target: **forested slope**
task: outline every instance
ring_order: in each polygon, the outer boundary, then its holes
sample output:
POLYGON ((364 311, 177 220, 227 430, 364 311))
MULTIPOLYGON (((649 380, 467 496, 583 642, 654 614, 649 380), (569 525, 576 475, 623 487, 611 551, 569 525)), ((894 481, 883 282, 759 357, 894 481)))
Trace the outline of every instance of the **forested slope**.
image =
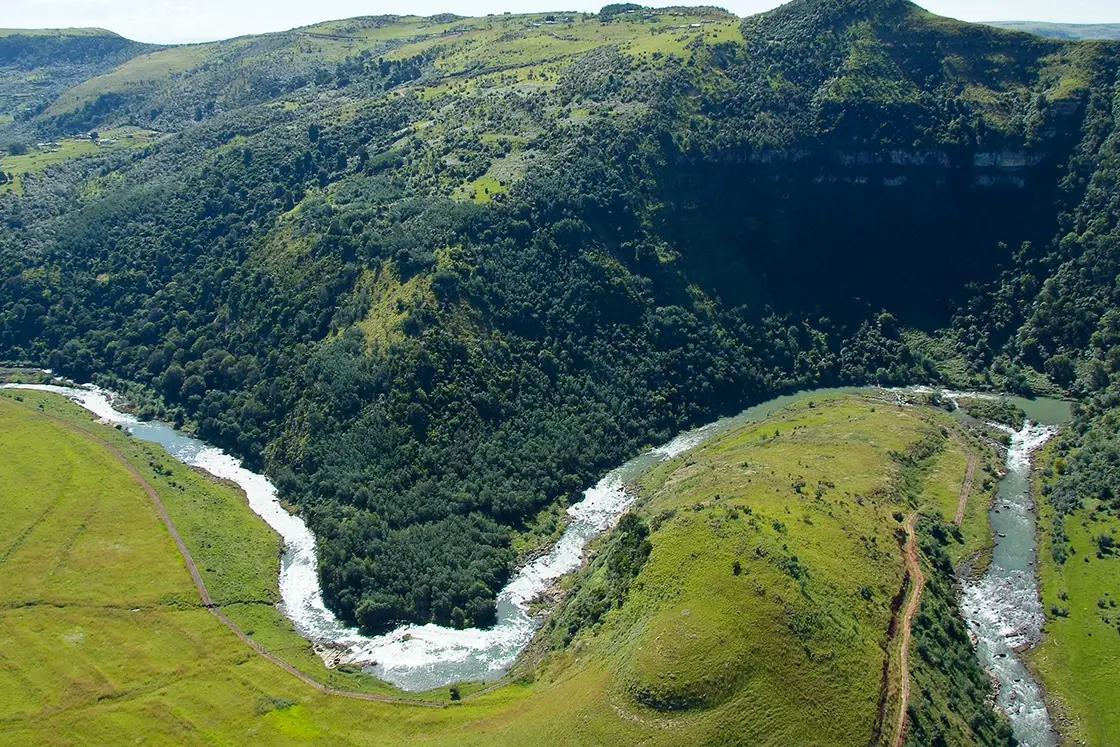
POLYGON ((145 146, 68 160, 22 179, 23 194, 0 194, 0 355, 130 387, 148 413, 162 412, 265 468, 318 534, 329 604, 371 630, 401 619, 484 624, 520 548, 555 532, 554 506, 577 496, 597 475, 647 443, 775 392, 822 384, 927 381, 1023 390, 1058 385, 1087 391, 1106 385, 1115 346, 1094 333, 1115 306, 1117 47, 1106 43, 1068 43, 941 19, 900 0, 799 0, 744 21, 717 10, 610 7, 598 15, 354 19, 271 36, 154 52, 67 92, 29 123, 45 135, 130 125, 154 134, 145 146), (150 57, 161 72, 136 80, 135 66, 150 57))

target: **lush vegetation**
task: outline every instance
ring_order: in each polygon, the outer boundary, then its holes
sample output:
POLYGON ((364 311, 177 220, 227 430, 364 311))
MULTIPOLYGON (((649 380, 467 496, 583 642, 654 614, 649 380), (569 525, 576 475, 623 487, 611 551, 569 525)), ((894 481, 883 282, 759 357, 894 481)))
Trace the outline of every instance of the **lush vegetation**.
POLYGON ((265 469, 319 535, 325 596, 343 617, 375 630, 402 619, 485 625, 519 550, 555 533, 536 518, 574 498, 606 468, 674 431, 784 390, 816 385, 944 379, 958 385, 1089 392, 1108 378, 1111 344, 1092 332, 1114 304, 1116 47, 1058 42, 938 19, 901 0, 800 0, 743 22, 719 10, 613 7, 607 15, 367 18, 208 45, 148 51, 64 91, 19 127, 45 137, 128 126, 146 134, 136 148, 99 148, 19 173, 19 189, 0 189, 0 355, 130 390, 142 413, 173 418, 265 469))
POLYGON ((993 400, 976 398, 967 400, 963 408, 967 414, 978 419, 1008 426, 1017 430, 1021 428, 1027 417, 1022 409, 1006 399, 993 400))
MULTIPOLYGON (((925 494, 902 474, 896 454, 955 453, 960 447, 910 408, 852 398, 801 403, 661 467, 645 478, 643 505, 603 539, 597 561, 582 574, 556 620, 575 609, 585 589, 612 589, 606 608, 573 629, 569 642, 545 653, 511 685, 435 710, 334 697, 316 692, 247 648, 200 606, 187 572, 143 491, 109 452, 81 432, 86 430, 112 442, 159 492, 221 609, 269 649, 318 679, 346 688, 376 687, 368 678, 325 669, 276 611, 276 538, 234 491, 180 465, 157 447, 133 440, 52 394, 7 391, 0 394, 0 444, 5 452, 3 509, 11 518, 4 560, 0 628, 11 641, 0 676, 0 719, 7 744, 65 744, 88 739, 196 743, 344 741, 355 744, 491 744, 722 743, 730 733, 756 744, 784 745, 809 739, 866 744, 878 728, 883 663, 897 657, 887 632, 903 569, 893 513, 925 494)), ((1005 728, 974 694, 933 681, 922 689, 966 743, 987 744, 1005 728)), ((951 571, 939 547, 927 573, 943 579, 951 571)), ((955 668, 957 679, 979 675, 974 659, 966 656, 955 668)), ((947 656, 935 631, 921 656, 947 656)), ((949 607, 935 616, 950 631, 961 625, 949 607)))
POLYGON ((973 733, 995 744, 1014 744, 1010 724, 996 715, 990 707, 991 676, 979 666, 969 632, 957 609, 957 593, 951 556, 951 528, 936 520, 923 519, 919 528, 921 557, 928 570, 919 613, 913 621, 914 656, 912 695, 908 710, 906 745, 945 745, 970 743, 973 733))

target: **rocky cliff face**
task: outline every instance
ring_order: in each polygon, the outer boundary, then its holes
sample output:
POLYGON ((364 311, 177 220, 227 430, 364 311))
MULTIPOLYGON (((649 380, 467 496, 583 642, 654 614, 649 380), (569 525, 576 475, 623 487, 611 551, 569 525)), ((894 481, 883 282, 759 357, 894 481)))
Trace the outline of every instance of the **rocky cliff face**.
POLYGON ((1057 230, 1058 181, 1069 154, 1043 150, 1007 149, 989 151, 830 149, 800 149, 760 150, 741 158, 677 165, 663 190, 662 224, 694 267, 719 266, 722 272, 694 276, 727 302, 805 311, 820 309, 855 318, 887 307, 919 327, 946 324, 951 307, 967 299, 966 283, 992 281, 1024 242, 1046 244, 1057 230), (893 282, 880 282, 888 270, 893 282))

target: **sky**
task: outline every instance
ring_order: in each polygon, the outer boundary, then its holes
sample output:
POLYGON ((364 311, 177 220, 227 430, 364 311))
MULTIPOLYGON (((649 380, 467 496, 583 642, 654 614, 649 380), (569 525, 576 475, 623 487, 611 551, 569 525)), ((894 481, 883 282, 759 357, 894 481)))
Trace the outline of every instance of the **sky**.
MULTIPOLYGON (((610 0, 411 0, 405 4, 377 0, 0 0, 0 28, 102 27, 138 41, 158 43, 176 43, 208 41, 248 34, 278 31, 322 21, 365 15, 390 14, 433 14, 447 12, 468 16, 509 11, 514 13, 563 10, 594 11, 610 0)), ((1082 23, 1120 23, 1120 2, 1116 0, 918 0, 919 4, 935 13, 968 21, 1023 20, 1082 23)), ((667 1, 645 0, 647 5, 705 4, 718 5, 743 17, 778 6, 781 0, 717 0, 667 1)))

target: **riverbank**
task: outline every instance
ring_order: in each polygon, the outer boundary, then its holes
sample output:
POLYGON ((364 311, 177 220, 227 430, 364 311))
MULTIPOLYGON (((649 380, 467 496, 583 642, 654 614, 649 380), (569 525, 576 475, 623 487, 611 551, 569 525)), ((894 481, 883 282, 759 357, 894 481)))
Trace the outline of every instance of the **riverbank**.
POLYGON ((235 482, 244 490, 251 508, 284 539, 284 553, 280 566, 280 608, 301 636, 311 642, 326 664, 349 670, 358 667, 406 691, 419 692, 458 682, 498 681, 532 639, 540 619, 530 613, 531 601, 556 580, 580 566, 586 541, 609 528, 629 505, 632 498, 623 487, 625 481, 707 439, 780 406, 808 396, 824 396, 841 390, 824 390, 781 397, 724 420, 682 434, 665 445, 650 450, 607 474, 597 485, 587 490, 582 500, 566 510, 570 520, 559 540, 549 551, 521 568, 497 597, 497 624, 487 629, 452 629, 433 625, 404 625, 381 636, 366 636, 342 624, 324 604, 318 578, 315 539, 303 521, 280 505, 275 487, 267 479, 244 468, 236 459, 162 423, 146 422, 112 407, 112 395, 93 388, 81 389, 35 385, 18 385, 69 396, 102 418, 126 428, 134 436, 160 444, 179 460, 235 482))
MULTIPOLYGON (((110 399, 99 391, 54 389, 77 398, 88 408, 142 438, 161 444, 180 460, 240 485, 250 505, 284 540, 284 552, 280 566, 280 608, 327 666, 353 672, 360 668, 407 691, 423 691, 457 682, 492 682, 500 679, 530 642, 541 620, 539 597, 582 563, 586 542, 609 527, 634 499, 625 482, 701 443, 794 402, 832 397, 855 390, 821 390, 781 397, 685 434, 618 467, 585 493, 584 499, 567 510, 565 521, 558 522, 563 529, 559 541, 521 566, 498 598, 498 624, 488 629, 455 630, 432 625, 407 625, 381 636, 369 637, 340 623, 324 605, 318 583, 314 537, 301 520, 279 503, 275 488, 264 477, 245 470, 234 458, 159 423, 144 423, 111 407, 110 399)), ((972 487, 971 479, 966 486, 948 489, 944 500, 931 493, 934 509, 961 526, 959 554, 964 554, 989 542, 983 510, 964 513, 972 487)), ((950 475, 958 468, 948 451, 950 461, 935 468, 950 475)), ((958 441, 963 441, 955 426, 945 423, 958 441)), ((972 457, 967 458, 969 476, 976 469, 972 457)), ((963 393, 940 392, 950 398, 966 397, 963 393)), ((903 395, 895 394, 893 404, 899 404, 903 395)))
POLYGON ((105 440, 121 453, 162 498, 168 512, 195 561, 202 580, 215 604, 242 630, 264 648, 281 656, 284 661, 326 686, 372 693, 401 695, 393 686, 363 674, 328 669, 313 651, 312 644, 300 636, 279 608, 278 580, 283 546, 280 536, 251 509, 242 487, 174 458, 158 446, 130 437, 125 430, 93 421, 88 411, 58 395, 30 390, 0 389, 0 397, 23 400, 20 404, 105 440))
MULTIPOLYGON (((318 694, 269 685, 251 728, 269 730, 269 723, 287 723, 357 743, 380 741, 443 744, 454 733, 456 744, 554 744, 556 733, 587 743, 679 744, 681 739, 703 743, 731 730, 756 734, 759 744, 798 743, 830 713, 851 713, 840 729, 868 728, 862 705, 850 709, 840 701, 878 689, 882 652, 872 634, 856 638, 859 654, 849 651, 851 626, 832 627, 832 615, 885 605, 900 586, 900 576, 884 580, 883 601, 869 583, 869 601, 856 588, 849 560, 880 572, 890 564, 901 575, 902 557, 888 539, 896 525, 891 504, 894 481, 882 482, 897 467, 890 453, 906 454, 914 437, 937 435, 948 450, 959 447, 910 408, 868 399, 813 393, 791 409, 769 408, 756 419, 687 435, 634 467, 638 474, 698 475, 705 481, 691 487, 673 478, 672 506, 650 492, 635 513, 650 526, 651 554, 638 568, 627 593, 603 609, 594 623, 580 623, 570 644, 554 649, 543 635, 528 654, 534 666, 516 671, 515 680, 494 691, 478 684, 459 687, 462 704, 434 720, 405 709, 406 718, 367 710, 377 705, 346 700, 341 706, 318 694), (662 682, 671 672, 684 689, 685 711, 663 710, 657 703, 678 701, 671 687, 665 701, 634 679, 639 658, 647 682, 662 682), (840 665, 855 674, 853 655, 874 663, 869 683, 858 677, 845 687, 829 679, 807 681, 840 665), (741 653, 750 677, 706 680, 723 666, 710 656, 741 653), (681 667, 647 669, 647 654, 669 645, 681 667), (371 712, 381 727, 360 737, 338 729, 343 723, 368 723, 371 712), (785 653, 758 647, 760 629, 785 653), (785 715, 780 729, 763 716, 775 707, 785 715), (800 679, 770 669, 783 661, 796 668, 800 679), (879 537, 879 542, 859 543, 852 532, 879 537), (721 482, 712 496, 703 487, 710 478, 721 482), (691 693, 700 693, 705 704, 695 707, 691 693), (752 582, 762 583, 767 595, 759 597, 752 582), (708 446, 682 454, 705 439, 708 446), (698 640, 704 651, 685 650, 698 640), (799 597, 802 582, 811 596, 799 597), (844 651, 843 663, 829 658, 844 651)), ((97 426, 69 403, 44 393, 22 392, 18 395, 58 409, 134 449, 144 474, 167 500, 170 512, 182 511, 174 483, 191 483, 226 507, 207 525, 183 532, 186 543, 225 536, 222 515, 250 516, 275 564, 275 538, 250 512, 241 496, 161 455, 160 450, 106 426, 97 426)), ((290 627, 278 632, 269 621, 287 623, 272 604, 230 597, 221 608, 247 633, 290 662, 294 657, 328 677, 374 680, 343 668, 328 670, 290 627)), ((222 693, 223 705, 208 709, 224 724, 246 723, 230 710, 245 707, 244 692, 189 674, 179 675, 190 692, 222 693)), ((223 553, 197 562, 200 574, 231 579, 225 566, 238 560, 241 541, 209 548, 223 553)), ((943 512, 951 519, 964 475, 947 468, 930 471, 945 496, 943 512)), ((616 564, 617 535, 603 535, 598 554, 584 571, 609 577, 616 564)), ((577 597, 597 588, 580 574, 577 597)), ((191 709, 176 696, 169 701, 190 719, 191 709)), ((444 688, 430 695, 447 703, 451 693, 444 688)), ((244 647, 239 660, 256 661, 252 649, 244 647)))
POLYGON ((994 676, 998 683, 997 706, 1011 718, 1016 739, 1025 747, 1049 747, 1055 744, 1054 731, 1039 684, 1035 681, 1019 654, 1040 640, 1043 619, 1036 572, 1037 550, 1035 539, 1036 515, 1030 487, 1031 457, 1056 433, 1056 426, 1037 425, 1029 422, 1021 430, 1012 433, 1007 453, 1007 473, 1000 483, 996 507, 990 513, 991 528, 997 537, 987 572, 978 580, 965 584, 961 601, 961 609, 977 642, 977 652, 983 664, 994 676))
POLYGON ((1113 553, 1099 553, 1095 539, 1106 534, 1120 539, 1120 521, 1106 511, 1100 501, 1087 495, 1083 507, 1064 517, 1063 528, 1067 559, 1060 564, 1054 555, 1054 534, 1055 510, 1046 497, 1044 486, 1053 485, 1060 473, 1059 454, 1053 449, 1043 453, 1034 473, 1033 494, 1040 507, 1038 533, 1042 605, 1046 616, 1041 643, 1029 652, 1028 661, 1045 687, 1045 694, 1061 736, 1061 745, 1120 744, 1120 615, 1120 558, 1113 553))

